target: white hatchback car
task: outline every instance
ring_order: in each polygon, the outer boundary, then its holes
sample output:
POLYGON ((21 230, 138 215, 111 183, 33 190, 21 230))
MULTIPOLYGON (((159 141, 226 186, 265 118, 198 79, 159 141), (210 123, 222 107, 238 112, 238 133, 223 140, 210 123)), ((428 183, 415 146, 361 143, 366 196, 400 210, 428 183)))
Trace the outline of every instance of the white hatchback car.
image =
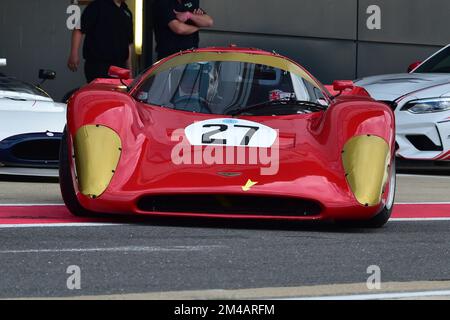
POLYGON ((365 88, 371 95, 375 99, 383 101, 391 105, 395 112, 397 124, 397 141, 398 147, 397 156, 404 159, 417 160, 450 161, 450 44, 422 62, 411 65, 410 73, 374 76, 356 80, 355 85, 365 88))

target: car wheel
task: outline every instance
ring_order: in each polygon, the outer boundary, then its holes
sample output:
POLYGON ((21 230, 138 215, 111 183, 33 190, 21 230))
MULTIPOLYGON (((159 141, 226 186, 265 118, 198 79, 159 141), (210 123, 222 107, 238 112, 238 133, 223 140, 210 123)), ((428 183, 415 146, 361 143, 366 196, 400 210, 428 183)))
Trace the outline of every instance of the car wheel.
POLYGON ((366 227, 373 228, 380 228, 384 226, 389 220, 391 216, 393 210, 395 198, 396 184, 396 170, 395 159, 391 166, 391 175, 389 185, 389 193, 386 204, 380 212, 376 216, 369 220, 365 222, 366 227))
POLYGON ((82 207, 77 198, 73 182, 72 172, 70 167, 71 155, 70 157, 69 152, 68 135, 66 127, 65 129, 62 138, 60 150, 60 156, 59 175, 60 187, 63 200, 70 212, 74 215, 80 217, 84 217, 96 215, 93 212, 89 211, 82 207))

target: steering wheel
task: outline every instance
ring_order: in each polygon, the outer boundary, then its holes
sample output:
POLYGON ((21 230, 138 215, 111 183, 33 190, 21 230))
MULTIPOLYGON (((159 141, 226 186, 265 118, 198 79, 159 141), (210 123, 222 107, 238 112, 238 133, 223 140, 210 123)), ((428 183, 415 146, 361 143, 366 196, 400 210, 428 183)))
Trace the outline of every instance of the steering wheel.
POLYGON ((202 97, 198 96, 184 96, 176 98, 173 102, 173 103, 177 110, 182 110, 195 112, 202 113, 213 113, 207 101, 207 100, 202 97), (206 110, 208 112, 203 112, 206 110))

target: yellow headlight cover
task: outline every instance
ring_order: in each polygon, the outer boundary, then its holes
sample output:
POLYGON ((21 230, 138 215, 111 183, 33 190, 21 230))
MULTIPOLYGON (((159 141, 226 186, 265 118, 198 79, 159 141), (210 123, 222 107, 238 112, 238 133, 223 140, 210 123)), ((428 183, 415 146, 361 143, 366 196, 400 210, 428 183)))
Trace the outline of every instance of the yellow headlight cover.
POLYGON ((99 125, 88 125, 80 128, 75 135, 74 144, 74 148, 76 168, 77 172, 79 189, 82 194, 93 199, 100 197, 105 191, 109 185, 117 168, 120 158, 122 149, 121 140, 118 134, 113 130, 107 127, 99 125))
POLYGON ((382 196, 389 174, 389 167, 391 159, 389 144, 382 138, 372 135, 365 135, 363 136, 357 136, 349 140, 344 147, 342 158, 344 167, 346 174, 347 181, 355 197, 360 204, 366 206, 373 206, 377 205, 381 202, 382 196))

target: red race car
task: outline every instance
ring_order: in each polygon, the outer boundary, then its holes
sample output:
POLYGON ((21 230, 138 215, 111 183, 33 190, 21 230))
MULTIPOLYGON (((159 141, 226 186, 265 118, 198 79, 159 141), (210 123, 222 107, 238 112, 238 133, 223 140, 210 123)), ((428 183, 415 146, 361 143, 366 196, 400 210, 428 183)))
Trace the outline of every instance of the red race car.
POLYGON ((188 217, 299 220, 359 221, 370 227, 380 227, 388 221, 393 207, 395 188, 395 126, 393 113, 387 105, 374 101, 365 90, 347 81, 336 81, 333 88, 337 95, 332 96, 325 87, 297 63, 280 55, 259 50, 231 47, 192 50, 173 55, 159 62, 132 81, 128 70, 112 67, 109 74, 117 79, 98 79, 73 95, 68 103, 67 124, 61 150, 60 184, 64 201, 74 215, 85 216, 101 213, 188 217))

